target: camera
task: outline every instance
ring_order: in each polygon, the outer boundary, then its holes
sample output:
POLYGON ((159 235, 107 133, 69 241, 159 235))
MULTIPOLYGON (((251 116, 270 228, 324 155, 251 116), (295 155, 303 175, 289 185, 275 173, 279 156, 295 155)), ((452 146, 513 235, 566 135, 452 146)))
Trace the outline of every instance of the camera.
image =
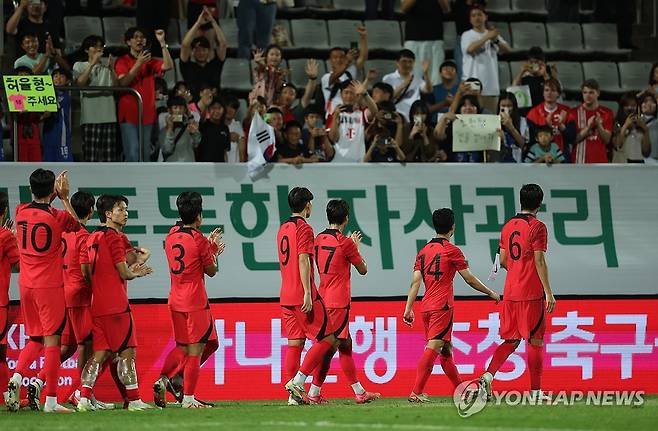
POLYGON ((386 121, 393 121, 394 119, 393 113, 392 112, 384 111, 382 115, 382 119, 386 121))
POLYGON ((473 91, 480 91, 481 89, 481 83, 477 81, 470 81, 466 83, 470 90, 473 91))
POLYGON ((342 111, 343 112, 348 113, 352 113, 354 108, 353 109, 353 105, 344 105, 342 111))
POLYGON ((418 114, 417 114, 413 116, 414 125, 416 126, 420 126, 423 122, 423 116, 418 114))

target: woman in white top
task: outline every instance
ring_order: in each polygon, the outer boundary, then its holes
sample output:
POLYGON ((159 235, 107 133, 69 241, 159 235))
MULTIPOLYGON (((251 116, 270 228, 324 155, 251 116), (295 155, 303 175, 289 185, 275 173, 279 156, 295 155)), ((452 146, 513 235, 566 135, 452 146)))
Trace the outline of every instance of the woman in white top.
POLYGON ((501 150, 498 156, 500 162, 509 163, 521 163, 523 151, 529 138, 529 130, 527 124, 526 118, 521 116, 516 98, 513 93, 505 92, 499 99, 497 112, 501 118, 502 137, 501 150))
POLYGON ((623 94, 619 102, 619 108, 616 119, 616 132, 614 142, 613 163, 644 163, 644 158, 649 156, 651 152, 651 143, 649 139, 649 130, 642 116, 638 114, 638 104, 634 92, 623 94))

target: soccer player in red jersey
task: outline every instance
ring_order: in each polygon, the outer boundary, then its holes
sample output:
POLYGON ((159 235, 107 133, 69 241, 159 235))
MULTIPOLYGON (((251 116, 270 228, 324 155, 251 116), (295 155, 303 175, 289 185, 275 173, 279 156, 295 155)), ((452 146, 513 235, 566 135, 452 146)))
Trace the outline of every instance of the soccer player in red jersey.
POLYGON ((319 292, 325 304, 331 328, 336 328, 334 333, 338 340, 337 345, 328 352, 320 366, 316 368, 313 381, 308 394, 309 401, 314 404, 324 404, 328 401, 319 394, 325 379, 335 352, 338 350, 341 367, 355 394, 356 404, 362 404, 370 402, 380 397, 379 393, 367 392, 358 380, 352 353, 352 341, 349 330, 349 314, 351 299, 350 270, 353 265, 361 275, 367 274, 367 265, 359 251, 359 246, 362 236, 360 232, 354 232, 348 238, 342 233, 347 225, 349 218, 349 206, 345 200, 332 200, 327 203, 326 212, 330 227, 316 236, 315 243, 315 256, 320 278, 319 292))
MULTIPOLYGON (((56 177, 52 171, 37 169, 30 175, 30 186, 33 197, 32 203, 18 205, 16 209, 16 222, 21 271, 19 276, 20 302, 26 330, 30 340, 20 354, 15 371, 8 384, 8 410, 17 411, 20 405, 19 392, 23 377, 27 374, 31 363, 45 350, 45 380, 47 393, 44 412, 71 412, 71 410, 59 405, 56 397, 60 364, 60 347, 61 335, 66 322, 66 315, 62 271, 62 233, 78 230, 80 225, 69 201, 69 184, 66 170, 56 177), (61 211, 49 206, 55 197, 59 197, 66 211, 61 211)), ((39 386, 31 385, 27 387, 31 409, 40 409, 38 394, 33 390, 39 386)))
POLYGON ((441 367, 455 388, 462 382, 452 356, 451 334, 453 322, 453 307, 454 303, 453 284, 454 277, 457 271, 467 284, 498 302, 500 298, 498 294, 487 287, 469 270, 468 264, 461 250, 449 241, 455 231, 454 213, 449 207, 433 211, 432 220, 437 235, 418 252, 413 269, 413 277, 403 317, 404 323, 411 327, 415 319, 413 308, 422 280, 425 286, 425 293, 422 303, 422 317, 427 343, 422 357, 418 365, 415 383, 408 402, 423 403, 430 401, 423 390, 431 374, 436 358, 440 355, 441 367))
POLYGON ((94 409, 90 399, 92 390, 101 370, 102 364, 114 353, 118 354, 117 373, 126 390, 129 403, 127 408, 132 411, 139 411, 152 407, 140 400, 135 362, 136 336, 127 294, 127 281, 150 274, 152 270, 139 259, 129 267, 127 260, 127 253, 132 250, 132 246, 120 231, 128 220, 127 199, 122 196, 107 196, 103 201, 103 211, 106 218, 105 226, 90 235, 87 242, 88 249, 92 291, 91 311, 92 317, 92 332, 94 352, 84 368, 81 379, 82 383, 81 396, 77 406, 79 411, 88 411, 94 409))
MULTIPOLYGON (((171 279, 171 287, 168 304, 171 312, 175 339, 178 346, 174 349, 184 351, 184 394, 181 406, 185 408, 202 408, 210 406, 196 400, 194 395, 205 346, 210 341, 215 341, 213 350, 209 352, 208 356, 218 347, 216 330, 205 287, 205 274, 212 278, 217 272, 217 258, 224 250, 225 246, 221 239, 221 229, 215 229, 207 238, 198 230, 202 223, 202 197, 198 192, 186 191, 179 195, 176 202, 182 223, 173 227, 165 240, 165 248, 171 279)), ((154 385, 154 399, 157 405, 166 406, 165 395, 168 382, 166 376, 161 376, 154 385)))
POLYGON ((290 394, 289 404, 308 404, 308 398, 304 386, 305 380, 321 362, 336 340, 328 321, 324 304, 319 296, 314 283, 314 274, 312 262, 314 250, 314 232, 305 219, 311 216, 313 195, 307 188, 294 187, 288 194, 288 203, 292 213, 291 217, 280 226, 277 237, 277 246, 282 282, 280 292, 280 304, 282 308, 283 322, 288 340, 288 346, 284 367, 290 380, 284 386, 290 394), (306 338, 318 341, 308 351, 301 366, 299 362, 306 338))
POLYGON ((508 221, 503 228, 500 239, 500 265, 507 269, 500 319, 500 336, 504 341, 496 350, 486 372, 480 378, 480 387, 486 391, 487 397, 491 398, 491 383, 495 374, 509 356, 518 346, 522 338, 528 340, 528 366, 530 374, 532 396, 538 399, 544 396, 541 391, 541 376, 543 368, 543 338, 545 330, 545 311, 549 313, 553 311, 556 302, 550 286, 545 255, 547 248, 547 229, 545 224, 537 219, 536 215, 540 208, 543 198, 543 190, 537 184, 526 184, 521 189, 520 194, 521 212, 508 221))
POLYGON ((587 79, 581 86, 583 103, 575 107, 570 114, 575 120, 577 129, 576 144, 573 148, 571 159, 573 163, 608 163, 607 151, 611 141, 614 122, 614 113, 608 108, 599 104, 600 89, 597 81, 593 79, 587 79))
POLYGON ((19 269, 19 254, 16 237, 12 231, 13 223, 9 218, 8 203, 8 195, 4 192, 0 190, 0 390, 6 405, 8 396, 7 387, 9 369, 6 360, 7 335, 9 328, 8 310, 9 298, 9 284, 12 269, 19 269))

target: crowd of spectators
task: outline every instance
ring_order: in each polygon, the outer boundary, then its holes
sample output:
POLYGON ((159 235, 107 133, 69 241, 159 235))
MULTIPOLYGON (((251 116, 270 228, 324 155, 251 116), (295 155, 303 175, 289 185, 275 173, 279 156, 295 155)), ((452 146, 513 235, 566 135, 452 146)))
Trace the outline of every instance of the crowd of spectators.
MULTIPOLYGON (((235 95, 223 90, 222 71, 227 55, 227 41, 211 2, 191 1, 188 10, 189 29, 183 37, 178 55, 182 80, 169 89, 162 75, 175 66, 164 29, 133 27, 125 31, 126 54, 116 57, 108 55, 101 35, 88 35, 80 49, 81 60, 70 65, 61 50, 58 30, 47 17, 48 3, 44 0, 21 0, 6 24, 5 31, 17 38, 14 72, 18 75, 51 74, 57 87, 59 112, 16 114, 19 161, 73 161, 71 94, 63 88, 67 85, 103 87, 129 87, 141 94, 143 109, 141 117, 145 143, 140 156, 137 100, 130 94, 105 91, 83 91, 80 96, 83 161, 247 162, 249 129, 256 112, 274 129, 276 144, 271 162, 295 164, 330 162, 356 163, 377 162, 626 163, 658 163, 658 122, 657 118, 658 64, 652 65, 647 88, 622 95, 616 114, 599 103, 600 87, 592 78, 581 84, 582 102, 573 108, 564 103, 559 71, 537 46, 528 51, 527 60, 514 75, 512 85, 528 86, 532 107, 520 108, 515 95, 499 87, 498 54, 510 51, 510 45, 490 22, 483 1, 403 0, 400 7, 405 17, 406 39, 395 60, 395 70, 367 70, 368 32, 364 25, 355 29, 353 47, 332 47, 327 54, 329 71, 321 76, 318 59, 305 63, 306 85, 300 89, 291 83, 282 47, 272 42, 277 1, 241 0, 236 8, 239 37, 238 56, 252 59, 253 89, 247 94, 247 114, 238 120, 240 101, 235 95), (453 124, 465 115, 500 115, 500 151, 453 151, 453 124), (458 36, 453 59, 445 59, 442 20, 449 12, 455 17, 458 36)), ((392 18, 392 2, 366 1, 367 18, 392 18)))

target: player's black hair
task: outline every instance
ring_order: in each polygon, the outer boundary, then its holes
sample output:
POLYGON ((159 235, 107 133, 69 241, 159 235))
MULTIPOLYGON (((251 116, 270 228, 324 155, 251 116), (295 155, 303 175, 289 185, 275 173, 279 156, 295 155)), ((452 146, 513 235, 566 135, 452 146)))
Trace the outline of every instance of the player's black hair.
POLYGON ((551 135, 552 135, 553 131, 552 127, 548 125, 541 125, 543 126, 538 126, 536 130, 536 134, 543 133, 547 133, 551 135))
POLYGON ((396 61, 398 61, 403 58, 408 58, 414 60, 416 59, 415 55, 412 50, 407 49, 403 49, 398 52, 398 53, 396 57, 396 61))
POLYGON ((327 203, 326 212, 328 221, 330 224, 341 225, 346 221, 349 214, 349 204, 344 200, 333 199, 327 203))
POLYGON ((124 196, 120 195, 100 195, 97 201, 97 212, 99 215, 99 219, 101 223, 106 223, 107 219, 105 213, 109 211, 110 213, 119 202, 124 202, 127 206, 129 203, 128 199, 124 196))
POLYGON ((0 217, 8 207, 8 196, 6 192, 2 191, 0 191, 0 217))
POLYGON ((447 234, 452 228, 455 223, 454 212, 449 208, 443 208, 433 211, 432 217, 433 225, 437 234, 447 234))
POLYGON ((55 179, 55 175, 52 171, 39 168, 32 172, 29 179, 31 191, 35 198, 44 198, 49 196, 53 193, 54 189, 55 179))
POLYGON ((526 184, 521 187, 520 193, 520 202, 522 210, 527 210, 532 211, 538 209, 541 205, 544 195, 542 190, 540 186, 536 184, 526 184))
POLYGON ((73 208, 75 212, 79 219, 85 218, 94 207, 95 199, 91 193, 83 191, 78 191, 72 195, 70 201, 73 208))
POLYGON ((98 215, 100 223, 104 223, 106 222, 106 218, 104 209, 106 204, 105 202, 108 196, 109 195, 103 194, 101 194, 96 200, 96 211, 98 215))
POLYGON ((291 210, 296 213, 299 213, 305 209, 307 203, 313 200, 313 195, 307 188, 303 187, 295 187, 288 193, 288 203, 291 210))
POLYGON ((202 197, 198 192, 192 191, 185 191, 178 196, 176 202, 179 214, 183 223, 187 225, 194 223, 202 211, 202 197))
POLYGON ((105 41, 104 40, 101 36, 97 35, 90 35, 84 38, 81 45, 81 51, 85 52, 86 51, 90 48, 99 45, 99 44, 103 46, 105 45, 105 41))

